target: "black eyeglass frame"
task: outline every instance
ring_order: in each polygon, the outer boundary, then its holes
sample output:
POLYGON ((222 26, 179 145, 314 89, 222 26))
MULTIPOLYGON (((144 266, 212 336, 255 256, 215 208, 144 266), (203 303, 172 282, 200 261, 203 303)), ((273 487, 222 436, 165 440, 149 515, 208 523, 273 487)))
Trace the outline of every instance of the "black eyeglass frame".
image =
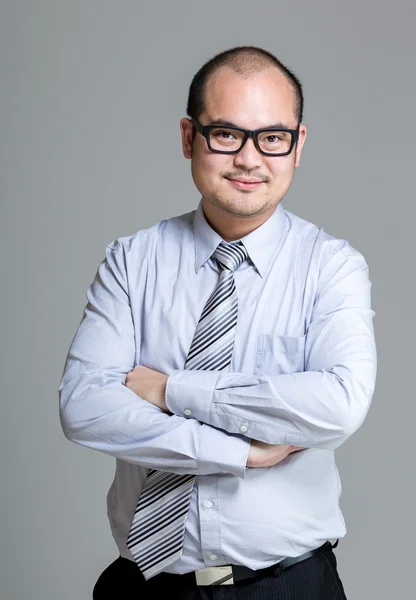
POLYGON ((203 125, 198 121, 192 117, 190 119, 195 129, 205 137, 208 147, 211 152, 223 154, 236 154, 240 152, 249 138, 252 138, 256 148, 261 154, 268 156, 277 157, 289 155, 292 151, 295 144, 299 138, 299 133, 300 123, 296 129, 278 128, 271 127, 254 130, 248 130, 234 126, 222 125, 203 125), (241 147, 237 150, 227 151, 212 149, 210 142, 210 133, 212 129, 219 129, 223 128, 229 130, 233 130, 243 132, 244 136, 241 147), (286 132, 291 134, 291 143, 288 151, 281 153, 269 153, 262 150, 258 142, 258 135, 263 132, 286 132))

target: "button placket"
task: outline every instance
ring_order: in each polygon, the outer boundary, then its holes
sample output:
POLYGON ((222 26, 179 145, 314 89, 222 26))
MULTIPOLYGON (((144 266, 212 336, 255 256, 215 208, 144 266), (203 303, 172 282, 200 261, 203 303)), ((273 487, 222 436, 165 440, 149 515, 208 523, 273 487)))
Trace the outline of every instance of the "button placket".
POLYGON ((221 559, 220 528, 220 520, 218 498, 218 477, 215 475, 199 476, 199 505, 201 545, 204 559, 206 566, 212 566, 212 563, 221 559), (217 495, 214 494, 217 490, 217 495))

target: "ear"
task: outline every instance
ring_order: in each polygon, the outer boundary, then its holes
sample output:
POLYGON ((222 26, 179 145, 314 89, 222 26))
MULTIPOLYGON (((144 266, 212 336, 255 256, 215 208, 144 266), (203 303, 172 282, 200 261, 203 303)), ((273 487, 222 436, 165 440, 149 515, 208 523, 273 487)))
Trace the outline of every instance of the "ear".
POLYGON ((182 144, 183 154, 185 158, 190 159, 192 156, 192 145, 193 141, 192 137, 193 131, 193 126, 191 121, 187 118, 182 118, 180 122, 180 127, 182 139, 182 144))
POLYGON ((299 129, 299 134, 298 141, 296 146, 295 167, 296 169, 300 164, 300 160, 303 147, 306 137, 307 133, 307 129, 305 125, 301 125, 299 129))

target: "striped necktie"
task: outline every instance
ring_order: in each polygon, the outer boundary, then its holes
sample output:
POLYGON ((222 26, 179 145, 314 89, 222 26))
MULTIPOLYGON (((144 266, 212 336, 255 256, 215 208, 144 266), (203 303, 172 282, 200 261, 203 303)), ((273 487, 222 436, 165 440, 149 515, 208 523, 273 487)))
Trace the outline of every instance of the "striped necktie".
MULTIPOLYGON (((178 475, 173 473, 150 469, 137 505, 126 543, 145 578, 149 579, 180 558, 182 551, 186 521, 196 475, 178 475)), ((208 299, 199 320, 185 364, 185 369, 228 370, 230 365, 237 322, 238 304, 233 273, 247 257, 247 251, 242 242, 232 243, 221 242, 212 256, 217 262, 220 268, 220 275, 215 290, 208 299)))

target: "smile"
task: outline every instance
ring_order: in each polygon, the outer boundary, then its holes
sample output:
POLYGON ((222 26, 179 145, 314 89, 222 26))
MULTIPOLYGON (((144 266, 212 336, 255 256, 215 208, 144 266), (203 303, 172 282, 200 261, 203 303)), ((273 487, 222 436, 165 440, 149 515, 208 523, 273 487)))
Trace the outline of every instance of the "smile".
POLYGON ((234 186, 240 189, 250 190, 254 190, 260 187, 262 183, 265 183, 262 181, 247 181, 235 179, 229 179, 227 178, 230 183, 234 186))

